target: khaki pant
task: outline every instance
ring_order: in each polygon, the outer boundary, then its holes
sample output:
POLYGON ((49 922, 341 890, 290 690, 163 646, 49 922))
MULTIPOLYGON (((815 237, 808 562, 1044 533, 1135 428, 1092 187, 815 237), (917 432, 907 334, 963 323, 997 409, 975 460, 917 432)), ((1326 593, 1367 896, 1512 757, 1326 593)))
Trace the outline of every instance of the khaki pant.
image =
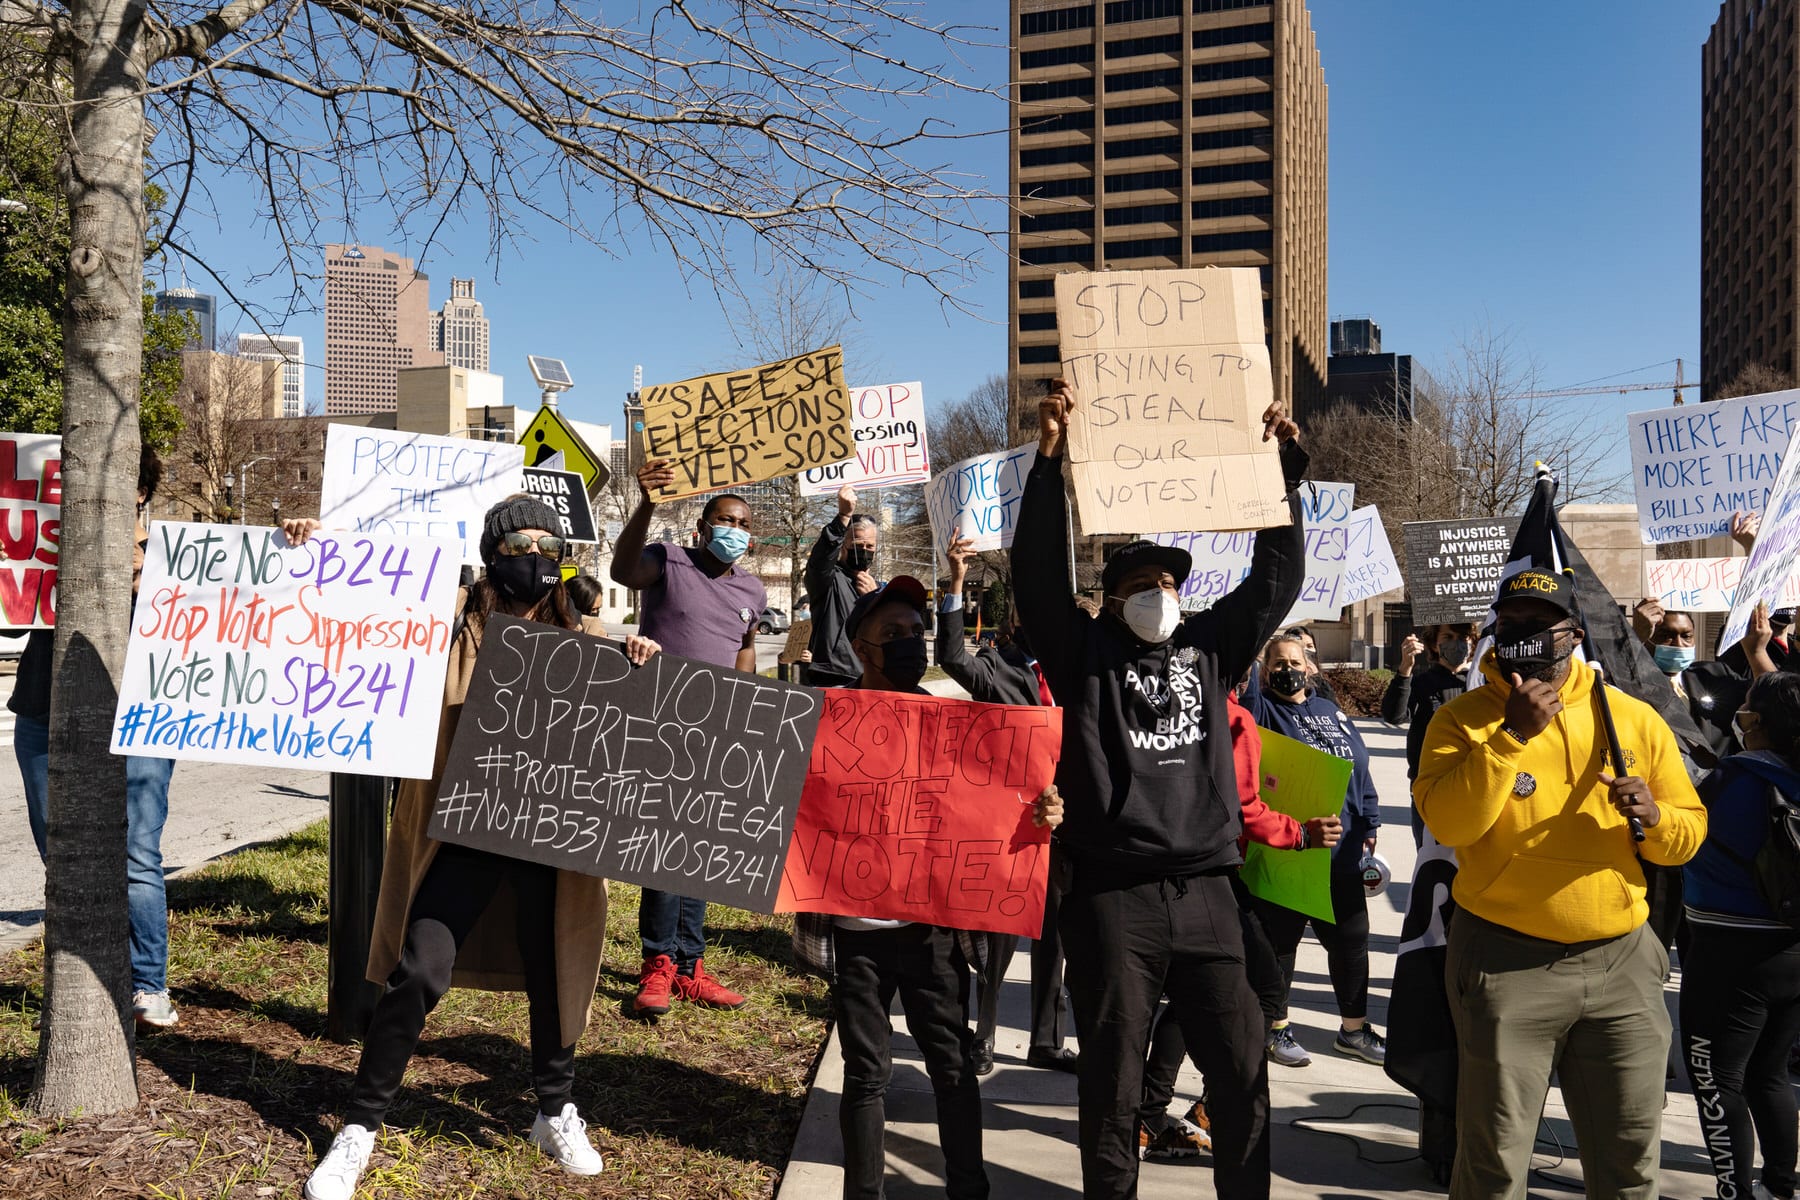
POLYGON ((1450 1200, 1524 1200, 1532 1153, 1552 1071, 1557 1073, 1581 1154, 1587 1197, 1611 1200, 1655 1200, 1659 1193, 1660 1127, 1671 1026, 1662 996, 1668 956, 1648 926, 1614 939, 1568 945, 1532 938, 1459 910, 1449 927, 1446 979, 1459 1042, 1458 1137, 1450 1200))

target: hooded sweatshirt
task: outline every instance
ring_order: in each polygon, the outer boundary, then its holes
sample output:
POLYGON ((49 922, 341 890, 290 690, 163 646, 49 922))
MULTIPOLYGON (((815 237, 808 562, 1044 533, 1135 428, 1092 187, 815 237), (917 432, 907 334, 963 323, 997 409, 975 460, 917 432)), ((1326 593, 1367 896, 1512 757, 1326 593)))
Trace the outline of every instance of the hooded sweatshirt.
POLYGON ((1254 841, 1276 849, 1296 849, 1301 847, 1304 832, 1301 823, 1291 816, 1269 808, 1260 795, 1261 738, 1253 717, 1231 692, 1227 692, 1228 720, 1241 809, 1243 834, 1239 839, 1239 852, 1243 853, 1247 841, 1254 841))
POLYGON ((1689 921, 1703 924, 1792 932, 1793 928, 1777 918, 1764 900, 1746 863, 1753 863, 1769 834, 1770 788, 1775 788, 1791 803, 1800 804, 1800 773, 1787 761, 1769 750, 1732 754, 1702 781, 1699 791, 1708 813, 1707 837, 1684 871, 1683 898, 1689 921))
POLYGON ((1344 832, 1333 854, 1334 863, 1361 861, 1364 840, 1381 825, 1379 799, 1370 773, 1368 748, 1354 724, 1332 700, 1310 692, 1297 702, 1272 695, 1260 685, 1261 670, 1251 671, 1244 701, 1259 726, 1353 763, 1353 770, 1340 815, 1344 832))
POLYGON ((1585 662, 1573 658, 1559 693, 1563 706, 1546 729, 1523 743, 1501 729, 1512 688, 1499 672, 1491 651, 1481 663, 1488 682, 1441 707, 1427 731, 1413 797, 1427 825, 1439 842, 1456 849, 1459 865, 1453 899, 1476 916, 1527 935, 1564 944, 1622 936, 1648 918, 1645 877, 1637 856, 1651 863, 1676 867, 1694 856, 1707 832, 1707 815, 1687 777, 1673 734, 1653 708, 1613 688, 1607 691, 1628 773, 1644 779, 1661 815, 1640 846, 1632 841, 1626 819, 1612 804, 1600 773, 1613 774, 1594 692, 1594 674, 1585 662))

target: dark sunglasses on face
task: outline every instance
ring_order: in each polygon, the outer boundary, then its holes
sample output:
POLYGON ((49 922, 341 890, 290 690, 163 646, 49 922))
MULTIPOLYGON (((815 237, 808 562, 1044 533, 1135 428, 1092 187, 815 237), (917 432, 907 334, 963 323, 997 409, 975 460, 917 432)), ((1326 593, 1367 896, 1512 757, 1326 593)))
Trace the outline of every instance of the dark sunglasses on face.
POLYGON ((565 540, 559 536, 547 534, 539 536, 535 539, 526 534, 518 532, 504 534, 499 547, 501 553, 508 556, 520 556, 532 553, 535 549, 539 553, 554 560, 560 560, 563 556, 565 548, 565 540))

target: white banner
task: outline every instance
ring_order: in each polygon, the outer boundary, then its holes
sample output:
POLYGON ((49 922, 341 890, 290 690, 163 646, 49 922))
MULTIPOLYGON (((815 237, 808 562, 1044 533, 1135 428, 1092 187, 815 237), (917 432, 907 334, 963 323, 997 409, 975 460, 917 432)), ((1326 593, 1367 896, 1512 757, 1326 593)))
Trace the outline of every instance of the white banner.
POLYGON ((1773 486, 1753 548, 1748 555, 1733 598, 1729 617, 1720 645, 1728 648, 1742 638, 1757 602, 1766 602, 1771 609, 1778 608, 1785 585, 1800 568, 1800 455, 1788 452, 1773 486))
POLYGON ((61 448, 59 436, 8 432, 0 434, 0 608, 6 628, 49 628, 55 625, 56 590, 60 553, 61 448))
MULTIPOLYGON (((1342 583, 1350 557, 1350 535, 1355 485, 1324 482, 1302 485, 1300 492, 1304 514, 1307 575, 1299 598, 1282 623, 1338 619, 1345 601, 1342 597, 1342 583)), ((1185 611, 1199 611, 1210 607, 1247 577, 1257 534, 1246 532, 1190 532, 1145 535, 1150 541, 1187 550, 1193 558, 1193 569, 1181 589, 1181 605, 1185 611)))
POLYGON ((1800 415, 1800 390, 1793 390, 1631 414, 1629 420, 1634 486, 1643 542, 1657 544, 1728 534, 1732 512, 1764 512, 1781 468, 1782 458, 1800 415))
POLYGON ((478 564, 483 519, 490 506, 523 488, 522 475, 525 449, 521 445, 332 424, 328 428, 319 520, 326 528, 399 537, 451 538, 460 544, 459 561, 478 564))
POLYGON ((972 457, 943 470, 925 485, 924 496, 941 567, 948 569, 943 553, 955 531, 972 541, 975 550, 997 550, 1011 547, 1022 492, 1037 451, 1036 442, 1010 450, 972 457))
POLYGON ((1347 557, 1339 599, 1343 604, 1350 604, 1404 588, 1404 579, 1376 505, 1355 509, 1347 526, 1347 557))
POLYGON ((855 456, 842 462, 804 469, 800 474, 801 495, 833 494, 846 484, 862 489, 923 483, 931 478, 921 382, 913 382, 849 389, 855 456))

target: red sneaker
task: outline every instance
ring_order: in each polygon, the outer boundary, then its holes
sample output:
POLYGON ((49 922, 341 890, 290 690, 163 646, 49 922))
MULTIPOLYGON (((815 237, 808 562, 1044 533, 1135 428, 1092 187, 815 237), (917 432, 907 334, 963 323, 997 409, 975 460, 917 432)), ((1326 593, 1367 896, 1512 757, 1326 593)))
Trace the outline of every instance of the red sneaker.
POLYGON ((704 970, 703 960, 696 960, 691 976, 677 975, 674 981, 677 994, 683 999, 710 1007, 736 1010, 746 1004, 746 997, 728 989, 704 970))
POLYGON ((671 1007, 672 993, 676 986, 677 975, 676 966, 668 955, 658 955, 643 961, 640 977, 640 987, 633 1003, 635 1014, 642 1016, 659 1016, 667 1013, 671 1007))

